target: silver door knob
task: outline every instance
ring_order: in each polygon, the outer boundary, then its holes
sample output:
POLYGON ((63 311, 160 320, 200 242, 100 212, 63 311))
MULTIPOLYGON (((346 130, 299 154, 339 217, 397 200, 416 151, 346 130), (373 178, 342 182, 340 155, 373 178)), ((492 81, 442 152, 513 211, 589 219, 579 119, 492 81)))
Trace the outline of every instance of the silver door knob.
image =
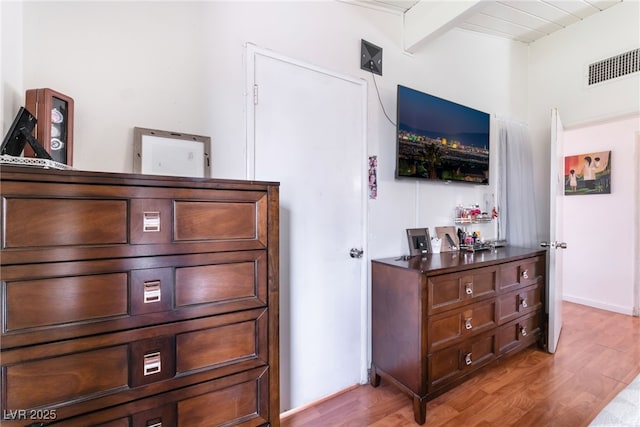
POLYGON ((349 253, 351 258, 362 258, 363 256, 363 249, 357 248, 351 248, 349 253))
POLYGON ((567 243, 565 242, 559 242, 555 241, 553 242, 541 242, 540 246, 543 247, 548 247, 556 249, 560 248, 562 249, 566 249, 567 247, 567 243))

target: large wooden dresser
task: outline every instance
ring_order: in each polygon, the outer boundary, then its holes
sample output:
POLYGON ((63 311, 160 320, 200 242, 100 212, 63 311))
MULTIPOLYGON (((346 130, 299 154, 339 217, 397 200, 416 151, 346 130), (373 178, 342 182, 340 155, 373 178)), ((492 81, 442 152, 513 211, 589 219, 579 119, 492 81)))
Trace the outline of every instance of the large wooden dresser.
POLYGON ((452 252, 413 257, 407 260, 391 258, 372 261, 372 363, 370 381, 376 387, 382 378, 390 381, 412 397, 416 423, 425 423, 427 401, 459 384, 480 368, 489 364, 508 354, 521 350, 536 342, 541 345, 544 328, 545 252, 525 248, 506 247, 495 250, 472 253, 452 252))
POLYGON ((228 425, 279 426, 278 312, 279 188, 277 183, 167 177, 73 171, 52 171, 19 167, 1 167, 2 224, 1 233, 1 425, 125 426, 184 427, 228 425))

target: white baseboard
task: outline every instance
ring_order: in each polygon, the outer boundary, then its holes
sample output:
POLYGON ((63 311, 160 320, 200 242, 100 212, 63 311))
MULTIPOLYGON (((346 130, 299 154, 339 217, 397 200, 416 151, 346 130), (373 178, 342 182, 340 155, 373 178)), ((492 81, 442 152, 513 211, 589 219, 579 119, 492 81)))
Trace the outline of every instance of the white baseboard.
POLYGON ((283 420, 289 417, 307 409, 311 407, 316 406, 324 402, 357 388, 363 384, 355 384, 348 387, 314 401, 286 411, 280 413, 280 419, 283 420))
POLYGON ((563 295, 563 300, 596 308, 614 312, 628 315, 632 316, 636 314, 634 314, 634 308, 631 306, 621 306, 610 304, 603 303, 601 302, 573 296, 563 295))

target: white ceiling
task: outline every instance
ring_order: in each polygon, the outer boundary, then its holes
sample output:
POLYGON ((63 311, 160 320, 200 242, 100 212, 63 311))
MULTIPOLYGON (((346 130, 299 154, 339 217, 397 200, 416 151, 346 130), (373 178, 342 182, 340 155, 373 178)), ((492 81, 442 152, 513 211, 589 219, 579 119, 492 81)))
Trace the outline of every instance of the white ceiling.
MULTIPOLYGON (((493 1, 485 0, 473 9, 473 13, 465 15, 455 26, 461 28, 502 37, 525 43, 530 43, 538 39, 586 18, 591 15, 618 4, 624 0, 513 0, 493 1)), ((455 1, 409 0, 361 0, 356 3, 368 3, 374 6, 395 11, 399 13, 405 13, 420 3, 456 3, 455 1)))

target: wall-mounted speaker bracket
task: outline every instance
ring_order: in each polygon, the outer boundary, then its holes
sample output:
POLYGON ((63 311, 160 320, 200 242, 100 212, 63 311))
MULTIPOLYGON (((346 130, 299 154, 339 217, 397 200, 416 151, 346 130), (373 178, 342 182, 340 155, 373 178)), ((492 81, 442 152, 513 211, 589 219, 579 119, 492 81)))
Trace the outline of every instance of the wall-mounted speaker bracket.
POLYGON ((361 69, 367 71, 380 75, 382 75, 382 48, 374 45, 364 40, 361 40, 361 69))

